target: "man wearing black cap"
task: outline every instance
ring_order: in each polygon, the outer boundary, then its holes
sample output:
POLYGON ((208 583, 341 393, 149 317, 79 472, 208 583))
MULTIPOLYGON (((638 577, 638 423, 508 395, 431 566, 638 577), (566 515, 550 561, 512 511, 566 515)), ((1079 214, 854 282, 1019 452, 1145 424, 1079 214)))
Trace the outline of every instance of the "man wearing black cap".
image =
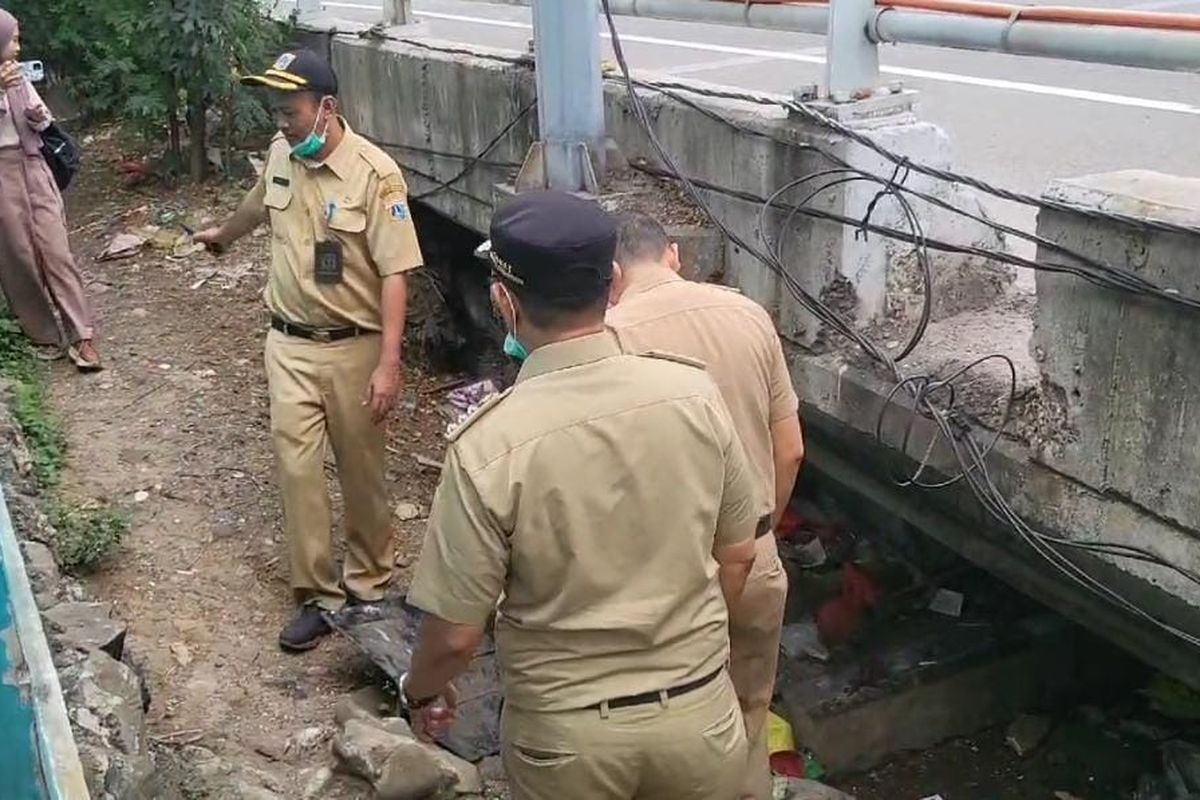
POLYGON ((423 264, 401 174, 393 159, 352 131, 337 113, 337 79, 329 65, 312 52, 283 53, 264 74, 245 77, 242 83, 269 88, 279 132, 272 144, 264 173, 233 216, 220 226, 197 234, 196 240, 219 252, 265 221, 272 227, 272 262, 264 295, 271 319, 265 356, 271 401, 271 422, 290 554, 291 582, 302 611, 280 634, 280 646, 292 651, 311 649, 330 631, 321 611, 336 611, 348 600, 367 602, 380 600, 392 576, 393 555, 384 468, 384 423, 402 387, 401 348, 406 306, 405 273, 423 264), (330 505, 324 478, 325 439, 332 444, 345 503, 346 551, 340 577, 332 554, 330 505))
POLYGON ((740 710, 726 667, 729 651, 726 604, 739 596, 753 560, 758 491, 718 390, 699 363, 660 354, 624 355, 604 323, 616 243, 615 221, 593 202, 556 192, 522 194, 497 212, 491 224, 492 299, 511 333, 506 351, 524 360, 515 385, 471 416, 452 434, 424 545, 408 598, 428 614, 401 693, 419 736, 438 736, 452 720, 456 697, 450 681, 468 665, 493 611, 504 687, 503 758, 514 800, 666 798, 730 800, 744 771, 746 743, 740 710))

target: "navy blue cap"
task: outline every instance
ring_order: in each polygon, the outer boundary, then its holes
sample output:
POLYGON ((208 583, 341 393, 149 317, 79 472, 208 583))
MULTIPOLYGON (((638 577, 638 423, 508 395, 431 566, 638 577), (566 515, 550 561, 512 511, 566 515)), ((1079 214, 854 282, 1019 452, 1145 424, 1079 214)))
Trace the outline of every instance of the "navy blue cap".
POLYGON ((559 191, 539 191, 520 194, 496 211, 491 222, 489 246, 480 249, 490 258, 494 271, 518 291, 527 291, 545 300, 588 299, 605 290, 610 283, 617 241, 617 227, 614 218, 593 201, 559 191))
POLYGON ((284 92, 310 91, 319 95, 338 96, 338 81, 333 69, 325 59, 310 50, 297 50, 281 54, 263 74, 243 76, 239 81, 244 85, 265 87, 284 92))

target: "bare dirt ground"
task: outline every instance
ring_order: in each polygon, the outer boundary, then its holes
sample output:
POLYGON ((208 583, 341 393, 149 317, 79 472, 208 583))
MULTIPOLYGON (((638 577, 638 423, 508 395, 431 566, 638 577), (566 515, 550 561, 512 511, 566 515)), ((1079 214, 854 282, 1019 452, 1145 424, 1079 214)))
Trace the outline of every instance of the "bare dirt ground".
MULTIPOLYGON (((198 223, 228 211, 242 194, 237 187, 137 191, 123 188, 111 158, 95 157, 68 197, 73 245, 100 318, 100 347, 109 368, 96 376, 81 376, 62 361, 54 367, 50 397, 65 424, 70 458, 64 484, 70 495, 129 508, 132 525, 123 547, 89 583, 92 592, 115 603, 117 614, 130 623, 130 644, 152 694, 150 729, 161 750, 200 745, 235 763, 252 764, 282 776, 284 797, 300 796, 287 775, 254 749, 281 750, 290 735, 306 728, 331 725, 334 700, 369 681, 369 666, 346 641, 333 638, 307 656, 288 656, 275 645, 279 630, 293 612, 269 438, 267 393, 260 359, 266 321, 260 298, 267 262, 267 237, 247 238, 219 261, 203 253, 178 258, 148 246, 135 258, 98 262, 95 257, 116 233, 136 229, 172 212, 198 223)), ((388 486, 393 503, 411 502, 426 510, 437 475, 417 465, 413 453, 441 460, 443 423, 429 401, 443 380, 410 364, 402 403, 390 423, 388 486)), ((394 523, 400 582, 420 543, 421 520, 394 523)))

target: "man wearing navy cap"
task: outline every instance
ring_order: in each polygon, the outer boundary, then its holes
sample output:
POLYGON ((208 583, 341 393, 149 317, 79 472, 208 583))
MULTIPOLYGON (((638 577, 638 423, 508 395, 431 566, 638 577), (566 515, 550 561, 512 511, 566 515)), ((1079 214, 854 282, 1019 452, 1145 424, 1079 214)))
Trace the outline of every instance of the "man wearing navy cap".
POLYGON ((402 175, 392 158, 353 131, 338 114, 336 74, 324 60, 310 51, 285 52, 264 73, 243 78, 243 84, 268 88, 279 132, 270 148, 264 173, 236 212, 222 226, 198 233, 195 239, 220 252, 263 222, 270 224, 272 260, 264 296, 271 318, 265 354, 271 405, 271 423, 290 558, 290 580, 301 611, 281 631, 280 646, 296 652, 313 648, 331 631, 323 612, 337 611, 347 601, 380 601, 392 575, 394 560, 384 468, 386 419, 402 387, 401 348, 406 308, 405 273, 423 264, 402 175), (345 556, 340 571, 333 557, 330 505, 324 471, 326 440, 332 445, 344 498, 345 556))
POLYGON ((510 332, 506 350, 523 363, 513 388, 489 402, 453 432, 408 600, 428 613, 401 693, 419 736, 438 736, 452 720, 456 697, 451 682, 469 663, 493 611, 504 689, 503 758, 514 800, 669 798, 681 800, 729 800, 737 791, 747 752, 742 718, 726 665, 729 654, 726 605, 739 597, 753 561, 755 528, 761 523, 754 478, 715 385, 699 363, 664 354, 624 355, 604 321, 612 280, 617 231, 613 219, 593 202, 555 191, 520 195, 496 213, 491 226, 492 299, 510 332))

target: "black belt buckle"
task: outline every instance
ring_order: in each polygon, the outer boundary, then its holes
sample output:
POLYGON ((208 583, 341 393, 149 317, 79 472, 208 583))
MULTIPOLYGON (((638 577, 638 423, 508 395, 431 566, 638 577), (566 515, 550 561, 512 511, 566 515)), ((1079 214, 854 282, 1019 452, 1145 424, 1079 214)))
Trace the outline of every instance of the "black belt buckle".
POLYGON ((319 343, 329 343, 360 335, 365 332, 356 326, 349 326, 344 328, 328 329, 312 328, 292 323, 280 317, 272 315, 271 320, 271 327, 286 335, 304 339, 319 343))

